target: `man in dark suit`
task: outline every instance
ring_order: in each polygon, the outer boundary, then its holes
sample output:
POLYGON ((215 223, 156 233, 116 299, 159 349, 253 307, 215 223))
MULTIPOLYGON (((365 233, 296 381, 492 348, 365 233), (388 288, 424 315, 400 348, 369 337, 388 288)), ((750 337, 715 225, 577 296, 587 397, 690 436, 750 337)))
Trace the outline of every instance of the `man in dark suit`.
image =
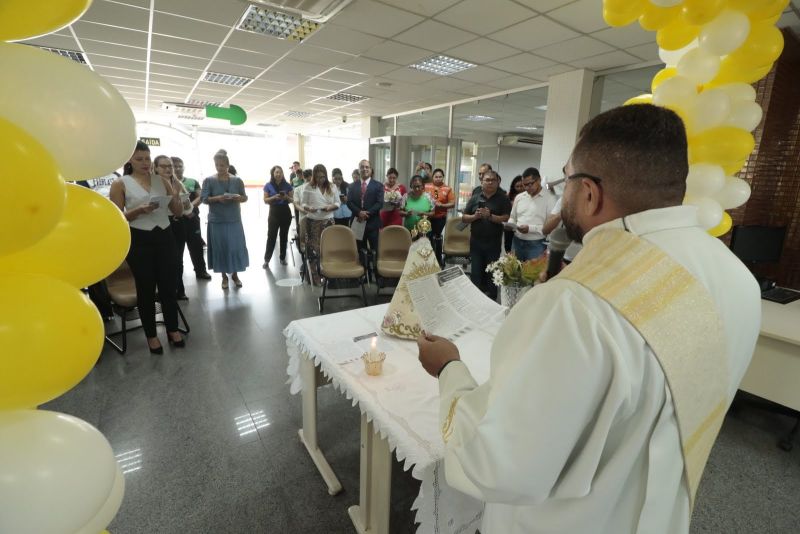
POLYGON ((384 189, 382 184, 372 179, 372 168, 369 160, 362 160, 359 164, 360 180, 351 184, 348 190, 347 204, 355 218, 360 221, 366 221, 364 239, 358 242, 359 249, 365 248, 365 241, 369 243, 369 247, 375 257, 377 253, 379 232, 382 226, 379 213, 383 205, 384 189))

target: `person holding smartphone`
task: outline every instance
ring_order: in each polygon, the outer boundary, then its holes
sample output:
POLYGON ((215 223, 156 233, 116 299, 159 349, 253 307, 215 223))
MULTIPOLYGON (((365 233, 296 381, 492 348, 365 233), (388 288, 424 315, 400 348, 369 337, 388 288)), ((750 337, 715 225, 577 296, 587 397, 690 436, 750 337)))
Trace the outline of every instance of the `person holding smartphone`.
POLYGON ((462 216, 462 222, 471 225, 470 249, 471 269, 471 281, 491 298, 496 300, 497 294, 497 289, 486 269, 489 264, 499 259, 501 250, 503 235, 503 223, 508 221, 512 206, 505 192, 499 189, 499 178, 494 171, 488 170, 483 175, 481 182, 481 192, 473 196, 468 202, 462 216))
POLYGON ((280 245, 279 256, 281 265, 287 265, 286 255, 289 229, 291 225, 292 217, 290 206, 293 200, 293 187, 286 181, 282 167, 275 165, 270 171, 270 179, 263 188, 264 194, 263 199, 265 204, 270 205, 268 221, 268 235, 264 259, 263 268, 268 268, 279 234, 280 236, 280 245))

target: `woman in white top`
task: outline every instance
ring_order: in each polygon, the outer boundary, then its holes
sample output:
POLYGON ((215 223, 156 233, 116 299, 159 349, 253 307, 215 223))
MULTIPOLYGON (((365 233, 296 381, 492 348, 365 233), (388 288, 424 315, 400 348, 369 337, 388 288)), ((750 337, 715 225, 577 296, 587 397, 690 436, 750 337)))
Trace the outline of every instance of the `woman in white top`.
POLYGON ((177 347, 185 347, 185 341, 178 329, 178 319, 176 295, 176 281, 177 273, 174 237, 170 229, 169 213, 176 216, 181 214, 182 208, 179 193, 162 177, 151 174, 152 167, 149 148, 145 143, 137 142, 136 148, 125 168, 125 174, 111 185, 110 198, 123 212, 130 225, 131 233, 131 244, 126 260, 134 276, 137 295, 137 305, 150 352, 156 354, 164 353, 156 332, 155 309, 155 292, 158 287, 163 315, 170 345, 177 347))
POLYGON ((310 260, 313 284, 319 285, 320 281, 318 270, 318 262, 320 247, 320 237, 324 229, 334 223, 333 217, 335 212, 340 206, 339 192, 336 188, 328 179, 326 166, 319 164, 313 168, 311 181, 303 188, 301 204, 306 216, 307 235, 306 244, 306 250, 310 260))

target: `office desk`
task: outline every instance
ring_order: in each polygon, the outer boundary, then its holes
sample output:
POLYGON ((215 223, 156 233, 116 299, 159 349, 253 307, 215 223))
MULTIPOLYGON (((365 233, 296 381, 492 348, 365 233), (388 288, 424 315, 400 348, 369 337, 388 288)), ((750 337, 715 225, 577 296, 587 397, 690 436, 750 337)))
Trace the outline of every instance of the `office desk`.
POLYGON ((800 411, 800 300, 784 305, 762 299, 762 325, 751 363, 740 386, 742 390, 795 410, 800 411))

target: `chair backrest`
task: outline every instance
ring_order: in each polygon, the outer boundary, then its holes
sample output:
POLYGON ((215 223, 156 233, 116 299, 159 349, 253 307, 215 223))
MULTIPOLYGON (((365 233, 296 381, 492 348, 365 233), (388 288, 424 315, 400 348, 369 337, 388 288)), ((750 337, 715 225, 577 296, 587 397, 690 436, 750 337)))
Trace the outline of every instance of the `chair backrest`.
POLYGON ((355 237, 352 231, 349 227, 341 225, 332 225, 324 229, 320 238, 320 260, 322 264, 329 262, 338 262, 336 263, 350 262, 359 263, 358 251, 355 237))
POLYGON ((383 260, 394 261, 406 261, 412 240, 409 230, 402 226, 397 225, 393 225, 384 228, 380 233, 379 237, 377 258, 379 263, 383 260))
POLYGON ((457 227, 461 222, 461 217, 454 217, 447 220, 444 232, 443 247, 445 254, 452 255, 469 255, 469 244, 471 233, 469 224, 462 230, 457 227))
POLYGON ((105 281, 108 293, 110 298, 113 303, 123 307, 135 307, 137 303, 135 281, 133 275, 127 262, 124 261, 116 270, 106 277, 105 281))

